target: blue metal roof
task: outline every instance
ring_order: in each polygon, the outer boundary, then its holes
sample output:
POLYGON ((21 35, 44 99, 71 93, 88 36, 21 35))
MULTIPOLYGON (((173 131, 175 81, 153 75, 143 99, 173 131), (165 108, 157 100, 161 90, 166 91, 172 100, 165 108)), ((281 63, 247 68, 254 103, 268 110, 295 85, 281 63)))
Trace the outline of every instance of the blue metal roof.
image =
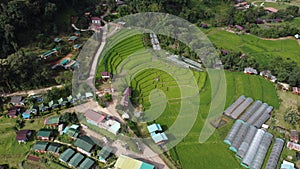
POLYGON ((160 125, 161 124, 158 124, 154 123, 154 124, 147 126, 148 131, 151 133, 157 131, 162 131, 162 129, 160 125))
POLYGON ((165 133, 159 133, 154 135, 153 134, 152 139, 153 139, 155 143, 159 143, 159 142, 168 140, 167 135, 166 137, 165 133))
POLYGON ((154 169, 154 166, 150 164, 143 162, 140 168, 141 169, 154 169))

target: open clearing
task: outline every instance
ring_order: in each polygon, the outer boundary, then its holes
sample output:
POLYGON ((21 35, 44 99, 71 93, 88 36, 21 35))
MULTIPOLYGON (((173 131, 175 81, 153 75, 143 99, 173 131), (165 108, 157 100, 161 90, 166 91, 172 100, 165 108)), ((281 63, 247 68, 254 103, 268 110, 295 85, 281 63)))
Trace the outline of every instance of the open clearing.
POLYGON ((261 65, 266 65, 272 58, 277 57, 281 57, 292 60, 296 62, 300 65, 300 61, 299 56, 300 46, 297 41, 298 40, 293 39, 277 40, 276 41, 270 40, 264 40, 256 36, 248 34, 242 34, 240 35, 216 28, 211 28, 205 32, 210 40, 214 44, 219 48, 222 48, 228 50, 240 51, 244 53, 254 57, 261 65))
MULTIPOLYGON (((14 127, 16 123, 16 119, 13 119, 1 117, 0 120, 0 146, 1 144, 0 153, 0 163, 7 164, 11 165, 9 166, 19 168, 19 163, 20 163, 24 160, 27 153, 30 149, 30 148, 33 143, 32 141, 28 142, 25 144, 19 144, 16 140, 16 133, 13 127, 14 127)), ((42 119, 35 119, 35 123, 31 123, 28 121, 26 121, 24 129, 36 130, 41 128, 43 126, 44 118, 40 118, 42 119)))

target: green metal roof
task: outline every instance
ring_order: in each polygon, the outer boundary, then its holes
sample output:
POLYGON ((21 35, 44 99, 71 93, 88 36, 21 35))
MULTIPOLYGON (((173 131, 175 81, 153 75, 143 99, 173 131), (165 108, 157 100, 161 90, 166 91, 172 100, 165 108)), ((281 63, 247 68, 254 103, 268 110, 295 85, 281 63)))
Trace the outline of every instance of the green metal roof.
POLYGON ((69 148, 67 150, 62 153, 59 157, 60 160, 65 162, 69 161, 71 157, 75 154, 75 151, 73 149, 69 148))
POLYGON ((80 165, 78 168, 79 169, 89 169, 93 166, 95 162, 91 159, 90 158, 86 158, 80 165))
POLYGON ((72 101, 73 97, 71 95, 67 97, 67 99, 69 102, 72 101))
POLYGON ((58 101, 59 104, 62 104, 63 100, 64 102, 63 98, 60 98, 58 101))
POLYGON ((108 156, 109 158, 110 153, 112 152, 112 148, 108 147, 109 146, 104 146, 101 150, 99 154, 99 160, 101 158, 105 160, 108 156))
POLYGON ((52 130, 48 130, 42 129, 38 131, 37 136, 40 137, 50 137, 52 132, 52 130))
POLYGON ((57 38, 56 38, 55 37, 54 42, 59 42, 63 39, 57 38))
POLYGON ((69 164, 74 167, 77 167, 80 162, 84 159, 84 156, 82 154, 78 153, 77 153, 70 159, 69 164))
POLYGON ((83 136, 81 137, 76 139, 76 140, 74 144, 76 146, 84 150, 85 151, 90 152, 93 147, 95 144, 92 139, 87 136, 83 136))
POLYGON ((53 100, 48 103, 49 107, 52 107, 54 103, 53 100))
POLYGON ((58 143, 52 143, 48 146, 47 151, 48 151, 56 153, 58 153, 60 148, 60 144, 58 143))
POLYGON ((69 128, 66 133, 68 135, 72 137, 77 138, 80 133, 81 132, 77 130, 72 128, 69 128))
POLYGON ((72 36, 68 39, 72 41, 73 41, 79 38, 76 36, 72 36))
POLYGON ((36 142, 33 147, 33 150, 46 150, 48 143, 49 142, 36 142))
POLYGON ((50 117, 45 120, 45 124, 51 125, 52 124, 58 124, 60 120, 60 116, 53 116, 51 117, 50 117))

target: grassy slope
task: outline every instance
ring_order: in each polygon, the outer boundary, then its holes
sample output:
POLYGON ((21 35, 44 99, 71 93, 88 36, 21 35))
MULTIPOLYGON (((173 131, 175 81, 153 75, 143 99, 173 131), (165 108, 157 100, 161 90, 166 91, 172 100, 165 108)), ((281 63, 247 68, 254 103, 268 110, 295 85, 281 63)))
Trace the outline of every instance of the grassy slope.
MULTIPOLYGON (((23 161, 33 142, 29 142, 26 144, 20 144, 15 140, 16 134, 13 128, 15 125, 15 119, 3 118, 4 117, 0 118, 0 147, 0 164, 5 163, 9 164, 12 167, 17 167, 18 169, 18 163, 22 162, 23 161)), ((30 123, 27 121, 24 128, 21 129, 29 129, 33 130, 41 128, 43 125, 43 120, 42 118, 40 119, 36 119, 34 123, 30 123)))
POLYGON ((268 64, 268 61, 275 57, 279 56, 285 58, 290 59, 296 62, 300 65, 299 53, 300 47, 297 42, 297 41, 293 39, 279 40, 271 41, 273 40, 264 40, 257 37, 253 35, 243 34, 244 35, 239 35, 215 28, 211 28, 210 30, 206 31, 208 37, 217 47, 226 49, 231 50, 240 51, 256 58, 258 62, 262 65, 268 64))

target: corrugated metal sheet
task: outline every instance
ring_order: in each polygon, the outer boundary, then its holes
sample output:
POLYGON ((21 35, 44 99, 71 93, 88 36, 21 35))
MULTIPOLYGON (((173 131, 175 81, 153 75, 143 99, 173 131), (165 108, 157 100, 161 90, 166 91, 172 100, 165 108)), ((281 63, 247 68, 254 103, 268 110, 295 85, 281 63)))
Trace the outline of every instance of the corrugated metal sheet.
POLYGON ((278 138, 277 137, 274 144, 269 158, 265 169, 276 169, 278 162, 280 158, 281 153, 284 145, 284 141, 282 139, 278 138))
POLYGON ((257 100, 257 101, 253 103, 241 117, 240 119, 246 122, 249 118, 262 104, 263 103, 259 100, 257 100))
POLYGON ((245 101, 246 97, 243 95, 241 96, 230 106, 224 111, 224 115, 228 116, 232 115, 231 114, 234 110, 235 109, 243 102, 245 101))
POLYGON ((253 101, 253 99, 251 98, 247 98, 244 102, 239 105, 232 113, 231 116, 233 119, 237 119, 248 107, 253 101))
POLYGON ((264 135, 265 131, 261 129, 258 129, 258 130, 255 135, 253 139, 245 156, 242 161, 242 165, 249 166, 250 166, 255 156, 259 146, 260 146, 260 144, 264 135))
POLYGON ((253 160, 250 167, 252 169, 261 169, 261 167, 263 163, 268 150, 272 141, 273 135, 267 132, 264 135, 260 144, 257 152, 254 159, 253 160))
POLYGON ((228 133, 224 141, 225 143, 231 145, 233 140, 234 140, 235 137, 238 131, 244 122, 240 120, 237 120, 232 127, 228 133))
POLYGON ((252 141, 257 131, 257 130, 254 126, 250 126, 246 135, 244 138, 244 139, 240 147, 239 148, 238 153, 237 151, 237 156, 240 158, 244 158, 245 155, 249 148, 250 144, 252 141))

